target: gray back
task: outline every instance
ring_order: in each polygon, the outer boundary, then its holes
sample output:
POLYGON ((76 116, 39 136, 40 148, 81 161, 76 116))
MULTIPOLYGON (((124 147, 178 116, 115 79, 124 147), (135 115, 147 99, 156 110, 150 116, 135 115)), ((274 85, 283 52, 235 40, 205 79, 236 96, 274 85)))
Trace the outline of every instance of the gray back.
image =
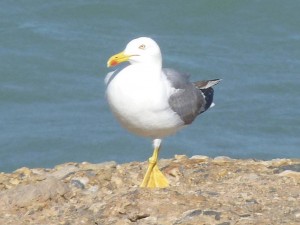
POLYGON ((205 106, 206 102, 204 96, 201 91, 195 85, 189 81, 189 75, 180 73, 173 69, 164 68, 163 71, 167 78, 170 82, 173 87, 178 90, 174 94, 170 96, 169 100, 169 104, 172 110, 178 114, 185 124, 189 124, 193 122, 193 121, 201 112, 205 111, 205 106))

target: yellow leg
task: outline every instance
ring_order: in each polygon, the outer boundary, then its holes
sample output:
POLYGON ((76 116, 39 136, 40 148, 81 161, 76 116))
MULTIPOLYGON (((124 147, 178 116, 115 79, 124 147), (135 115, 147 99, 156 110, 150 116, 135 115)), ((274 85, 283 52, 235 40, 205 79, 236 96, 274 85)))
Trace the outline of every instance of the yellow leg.
POLYGON ((166 178, 159 169, 157 165, 159 151, 160 149, 159 145, 158 147, 155 147, 154 150, 152 157, 149 158, 149 163, 147 171, 142 182, 141 187, 156 188, 154 187, 163 188, 168 187, 168 181, 166 178))

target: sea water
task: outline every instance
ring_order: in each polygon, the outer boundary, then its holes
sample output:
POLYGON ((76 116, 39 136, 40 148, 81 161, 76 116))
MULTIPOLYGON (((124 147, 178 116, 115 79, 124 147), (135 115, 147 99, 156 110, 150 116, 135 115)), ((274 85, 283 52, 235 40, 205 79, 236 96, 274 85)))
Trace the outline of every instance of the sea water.
POLYGON ((220 78, 224 80, 215 87, 215 107, 200 115, 193 124, 175 135, 164 139, 161 155, 164 159, 175 154, 218 156, 222 155, 238 158, 248 158, 267 159, 289 157, 300 157, 300 12, 300 1, 260 0, 222 0, 181 1, 177 0, 157 1, 141 1, 133 0, 115 1, 101 0, 49 1, 27 0, 25 1, 1 1, 0 6, 0 171, 12 171, 20 167, 52 167, 57 164, 72 161, 78 162, 89 161, 93 163, 114 160, 120 163, 132 161, 145 161, 152 153, 151 140, 132 135, 119 126, 110 112, 105 97, 104 77, 111 69, 106 68, 107 59, 112 55, 122 50, 131 39, 141 36, 153 37, 161 47, 164 65, 190 74, 193 81, 220 78))

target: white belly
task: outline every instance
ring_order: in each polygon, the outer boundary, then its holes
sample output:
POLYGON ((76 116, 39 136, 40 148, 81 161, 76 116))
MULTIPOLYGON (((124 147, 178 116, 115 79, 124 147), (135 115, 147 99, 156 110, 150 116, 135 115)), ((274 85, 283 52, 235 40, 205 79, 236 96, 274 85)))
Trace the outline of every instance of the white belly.
POLYGON ((153 79, 150 74, 146 74, 130 73, 130 66, 124 69, 110 81, 107 87, 107 98, 112 111, 123 127, 138 135, 155 138, 161 138, 176 132, 178 130, 183 126, 183 122, 177 114, 170 109, 168 102, 168 96, 170 95, 171 89, 165 81, 161 79, 153 79))

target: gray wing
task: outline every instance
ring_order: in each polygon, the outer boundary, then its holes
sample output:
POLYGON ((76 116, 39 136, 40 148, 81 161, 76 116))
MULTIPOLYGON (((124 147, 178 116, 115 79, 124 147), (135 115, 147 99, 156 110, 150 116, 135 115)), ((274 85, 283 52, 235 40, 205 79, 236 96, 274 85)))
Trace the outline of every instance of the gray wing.
POLYGON ((173 111, 177 113, 184 122, 186 124, 190 124, 197 116, 200 112, 204 110, 205 99, 201 92, 195 87, 193 83, 189 82, 189 76, 185 74, 180 73, 175 70, 171 69, 162 69, 171 84, 177 91, 169 97, 169 104, 173 111))
POLYGON ((177 91, 169 97, 169 104, 172 110, 178 114, 185 124, 191 124, 195 118, 201 113, 208 109, 212 102, 213 98, 213 90, 211 87, 219 82, 219 80, 205 81, 200 81, 193 83, 189 81, 189 77, 187 74, 183 74, 173 69, 164 68, 163 71, 167 78, 170 83, 177 91))

